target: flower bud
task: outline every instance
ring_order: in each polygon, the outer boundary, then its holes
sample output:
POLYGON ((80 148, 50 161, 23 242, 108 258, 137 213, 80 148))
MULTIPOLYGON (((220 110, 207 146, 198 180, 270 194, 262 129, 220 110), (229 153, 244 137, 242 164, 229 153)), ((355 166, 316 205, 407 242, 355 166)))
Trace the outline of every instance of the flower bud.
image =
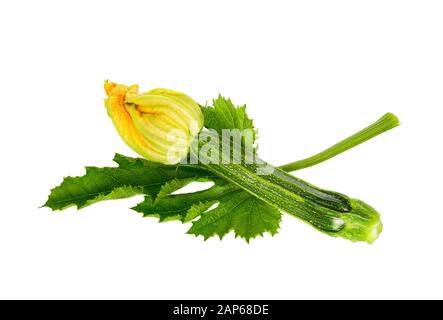
POLYGON ((105 81, 105 90, 108 97, 105 101, 106 109, 122 139, 137 153, 149 160, 166 164, 176 164, 186 156, 193 140, 203 127, 204 118, 199 105, 190 97, 180 92, 167 89, 154 89, 145 93, 139 94, 137 85, 129 86, 112 83, 105 81))

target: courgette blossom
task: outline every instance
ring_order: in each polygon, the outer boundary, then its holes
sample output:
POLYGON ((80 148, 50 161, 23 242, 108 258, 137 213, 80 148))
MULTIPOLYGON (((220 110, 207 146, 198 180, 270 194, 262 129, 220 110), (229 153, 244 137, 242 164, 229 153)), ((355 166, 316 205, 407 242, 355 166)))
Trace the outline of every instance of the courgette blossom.
POLYGON ((187 155, 192 142, 203 127, 204 119, 201 109, 195 101, 184 93, 172 90, 160 88, 151 90, 145 93, 138 93, 138 85, 127 86, 106 81, 104 86, 107 96, 105 103, 108 114, 112 120, 114 125, 124 142, 140 155, 149 160, 165 164, 176 164, 187 155))

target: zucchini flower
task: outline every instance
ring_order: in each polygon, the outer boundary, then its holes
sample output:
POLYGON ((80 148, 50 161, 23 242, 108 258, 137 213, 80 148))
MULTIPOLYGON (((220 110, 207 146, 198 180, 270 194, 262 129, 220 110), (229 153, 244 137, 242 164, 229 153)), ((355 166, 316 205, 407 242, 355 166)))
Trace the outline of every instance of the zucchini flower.
POLYGON ((203 127, 204 119, 199 105, 191 98, 183 93, 167 89, 154 89, 145 93, 138 94, 138 85, 127 86, 105 81, 105 88, 107 96, 105 103, 108 114, 111 118, 116 129, 124 142, 140 155, 149 160, 166 164, 176 164, 187 155, 192 142, 203 127))

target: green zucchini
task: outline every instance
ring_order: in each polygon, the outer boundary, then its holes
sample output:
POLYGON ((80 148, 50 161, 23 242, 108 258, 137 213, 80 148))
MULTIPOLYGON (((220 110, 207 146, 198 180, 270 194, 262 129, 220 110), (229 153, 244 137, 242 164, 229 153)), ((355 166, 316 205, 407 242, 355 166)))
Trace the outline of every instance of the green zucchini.
MULTIPOLYGON (((323 190, 289 174, 262 161, 257 164, 248 164, 243 160, 238 164, 231 163, 227 164, 222 163, 221 156, 214 162, 214 158, 194 148, 191 152, 198 157, 200 165, 263 201, 281 210, 306 222, 324 233, 334 236, 341 237, 355 241, 366 241, 370 243, 375 241, 382 228, 379 215, 372 207, 359 200, 353 199, 339 193, 323 190), (272 173, 263 175, 256 173, 263 166, 271 169, 272 173)), ((213 146, 213 150, 219 146, 218 142, 213 146)), ((220 148, 219 155, 223 152, 220 148)), ((205 144, 210 143, 205 140, 205 144)))

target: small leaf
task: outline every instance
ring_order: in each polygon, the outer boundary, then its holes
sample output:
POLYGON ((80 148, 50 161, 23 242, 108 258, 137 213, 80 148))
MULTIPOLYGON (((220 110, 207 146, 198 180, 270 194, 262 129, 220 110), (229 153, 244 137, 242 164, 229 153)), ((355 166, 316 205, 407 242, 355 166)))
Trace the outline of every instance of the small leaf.
POLYGON ((202 106, 202 110, 204 115, 206 128, 215 130, 220 136, 223 129, 238 129, 241 131, 248 129, 252 129, 252 139, 251 143, 254 144, 257 134, 256 130, 253 125, 253 122, 246 113, 246 106, 235 107, 231 100, 220 95, 217 99, 213 100, 213 107, 202 106))
POLYGON ((161 199, 180 189, 193 182, 205 182, 209 181, 209 179, 205 177, 201 178, 197 177, 191 177, 193 178, 181 179, 174 179, 169 181, 162 185, 161 189, 160 190, 156 196, 155 201, 157 201, 161 199))
POLYGON ((281 214, 279 210, 273 207, 244 191, 235 191, 235 196, 229 194, 220 198, 219 203, 217 207, 202 214, 200 219, 194 222, 188 233, 196 235, 202 235, 205 240, 212 236, 218 235, 221 239, 232 230, 235 232, 235 236, 243 238, 248 242, 253 238, 266 232, 274 235, 278 230, 281 219, 281 214))
POLYGON ((132 209, 143 214, 146 217, 158 217, 161 222, 166 221, 177 220, 185 222, 191 221, 214 204, 219 197, 231 193, 237 189, 233 186, 220 179, 215 179, 214 181, 215 185, 208 189, 191 193, 172 195, 167 196, 154 201, 149 197, 146 197, 144 201, 132 209))

